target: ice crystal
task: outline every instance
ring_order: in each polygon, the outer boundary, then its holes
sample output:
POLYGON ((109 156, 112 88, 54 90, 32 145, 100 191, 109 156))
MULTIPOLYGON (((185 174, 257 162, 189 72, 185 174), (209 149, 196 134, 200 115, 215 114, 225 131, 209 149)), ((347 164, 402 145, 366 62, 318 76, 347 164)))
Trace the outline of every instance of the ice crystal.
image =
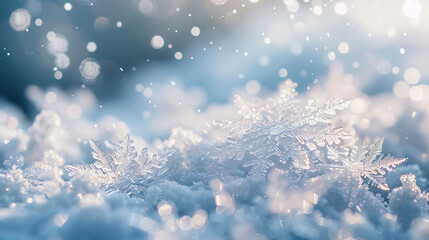
POLYGON ((250 174, 265 175, 268 169, 277 164, 272 157, 277 157, 282 164, 289 158, 293 159, 294 165, 299 168, 308 169, 311 164, 310 153, 320 147, 337 144, 343 139, 350 136, 341 126, 333 126, 333 117, 337 111, 347 108, 349 101, 342 99, 334 99, 317 108, 314 101, 309 101, 305 108, 301 108, 301 100, 297 99, 296 84, 291 81, 286 81, 281 86, 278 94, 265 100, 241 95, 237 95, 235 99, 235 105, 239 108, 238 112, 242 117, 237 121, 225 121, 215 122, 215 124, 227 130, 230 136, 225 144, 217 149, 220 150, 215 153, 215 157, 224 160, 232 158, 243 161, 247 152, 251 155, 243 165, 247 167, 251 167, 250 174))
POLYGON ((132 195, 144 193, 149 183, 155 178, 160 178, 168 169, 166 165, 168 158, 174 153, 175 149, 171 148, 165 148, 158 154, 150 155, 148 148, 143 148, 139 155, 133 144, 134 142, 128 133, 119 143, 118 146, 112 146, 116 149, 113 152, 107 153, 102 149, 102 145, 97 141, 90 140, 90 145, 93 150, 92 155, 95 161, 94 163, 86 165, 66 165, 65 168, 71 177, 77 174, 88 173, 99 178, 100 188, 110 194, 117 192, 123 192, 132 195))
POLYGON ((422 192, 420 188, 416 185, 416 178, 414 174, 410 174, 400 176, 401 183, 402 181, 402 186, 394 189, 392 191, 388 196, 389 200, 389 207, 392 213, 396 214, 399 218, 399 222, 406 228, 410 226, 414 219, 420 216, 424 212, 428 210, 428 195, 422 192))
POLYGON ((346 148, 334 148, 328 147, 328 159, 334 161, 327 165, 319 165, 319 167, 326 167, 335 171, 339 171, 347 175, 350 179, 355 180, 362 184, 364 179, 368 180, 370 184, 382 190, 388 191, 390 189, 386 182, 384 175, 395 167, 407 160, 404 158, 396 158, 389 155, 385 156, 381 153, 382 151, 383 139, 381 139, 371 147, 367 145, 361 144, 356 145, 350 150, 346 148))

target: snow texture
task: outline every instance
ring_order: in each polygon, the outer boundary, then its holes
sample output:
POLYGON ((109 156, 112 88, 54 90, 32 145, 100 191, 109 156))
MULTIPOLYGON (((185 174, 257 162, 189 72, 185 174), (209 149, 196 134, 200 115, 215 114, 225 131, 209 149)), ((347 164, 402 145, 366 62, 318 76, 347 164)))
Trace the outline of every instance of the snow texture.
MULTIPOLYGON (((0 235, 2 239, 280 239, 405 239, 418 238, 423 239, 427 236, 428 208, 427 182, 418 165, 407 165, 406 159, 382 154, 383 138, 366 142, 358 140, 354 128, 344 128, 338 120, 339 111, 345 111, 350 102, 337 97, 320 105, 306 96, 298 97, 295 84, 289 80, 281 84, 278 92, 263 99, 243 94, 236 96, 234 104, 238 115, 233 118, 215 119, 202 134, 180 128, 173 129, 169 138, 164 141, 158 140, 150 144, 136 136, 132 136, 125 124, 109 116, 100 120, 95 129, 89 120, 73 121, 57 106, 71 101, 66 99, 53 105, 45 105, 27 132, 23 130, 23 125, 11 127, 2 122, 0 136, 3 143, 2 156, 11 156, 2 165, 0 172, 0 235), (71 131, 80 127, 81 132, 71 131)), ((20 119, 15 113, 10 112, 9 118, 20 119)))

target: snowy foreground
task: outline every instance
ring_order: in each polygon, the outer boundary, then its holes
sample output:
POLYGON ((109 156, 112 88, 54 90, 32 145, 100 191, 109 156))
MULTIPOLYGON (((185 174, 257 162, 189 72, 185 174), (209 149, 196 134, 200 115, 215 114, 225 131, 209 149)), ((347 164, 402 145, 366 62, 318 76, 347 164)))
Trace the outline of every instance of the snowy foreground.
MULTIPOLYGON (((312 101, 311 94, 297 97, 296 84, 288 80, 280 85, 278 92, 262 98, 245 95, 236 95, 233 114, 229 105, 217 110, 216 119, 211 119, 202 130, 174 128, 169 138, 149 143, 131 133, 123 122, 108 116, 95 123, 85 119, 85 108, 94 96, 82 89, 69 100, 60 91, 44 93, 37 89, 29 89, 32 100, 41 110, 30 127, 26 127, 18 111, 3 103, 0 109, 0 156, 5 159, 0 170, 0 239, 186 239, 429 239, 428 189, 427 175, 412 150, 405 150, 400 158, 382 149, 384 137, 391 149, 400 149, 392 136, 362 136, 357 123, 366 126, 360 115, 371 114, 360 111, 359 104, 342 98, 333 98, 327 101, 312 101), (347 112, 350 104, 359 111, 347 112)), ((373 133, 386 133, 380 128, 373 131, 365 127, 373 133)))

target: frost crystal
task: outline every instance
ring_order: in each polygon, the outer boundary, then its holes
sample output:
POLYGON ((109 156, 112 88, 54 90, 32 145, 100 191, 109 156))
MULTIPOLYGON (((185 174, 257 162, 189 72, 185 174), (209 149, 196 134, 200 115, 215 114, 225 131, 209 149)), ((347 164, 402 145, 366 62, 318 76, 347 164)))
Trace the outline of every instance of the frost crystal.
POLYGON ((282 164, 292 157, 295 168, 310 169, 311 161, 310 153, 320 147, 341 143, 341 139, 349 137, 348 133, 340 126, 334 126, 332 119, 338 110, 342 110, 348 107, 350 101, 342 99, 333 99, 321 107, 316 107, 314 101, 309 101, 304 109, 300 107, 301 101, 297 99, 296 84, 291 81, 286 81, 280 86, 280 90, 277 95, 266 100, 252 98, 239 95, 235 97, 235 103, 238 108, 242 119, 235 121, 214 122, 215 124, 227 130, 230 136, 224 146, 219 147, 214 157, 223 160, 234 158, 238 160, 244 160, 246 152, 250 155, 242 166, 251 167, 250 174, 265 175, 268 169, 276 165, 276 157, 282 164))
POLYGON ((387 171, 391 171, 395 167, 407 160, 404 158, 396 158, 389 155, 385 156, 381 154, 382 151, 383 139, 381 139, 371 147, 361 144, 354 146, 351 151, 344 148, 337 149, 328 147, 328 158, 334 162, 329 165, 320 165, 320 167, 327 167, 333 170, 338 170, 350 176, 352 180, 356 180, 362 184, 364 179, 368 179, 370 184, 378 188, 386 191, 390 190, 389 186, 386 184, 386 180, 384 177, 387 171))
POLYGON ((389 207, 392 213, 397 215, 402 226, 406 228, 410 226, 414 219, 420 216, 424 212, 428 210, 428 196, 422 192, 420 188, 416 185, 416 178, 414 174, 410 174, 400 176, 401 183, 402 181, 402 186, 394 189, 392 191, 388 196, 389 200, 389 207))
POLYGON ((116 149, 110 153, 105 153, 102 149, 101 144, 97 141, 90 140, 90 145, 93 150, 92 155, 95 160, 94 163, 87 165, 66 165, 65 168, 68 172, 70 177, 76 175, 77 173, 82 174, 88 173, 99 178, 100 188, 110 194, 117 192, 123 192, 132 195, 144 193, 148 185, 155 177, 160 178, 168 169, 166 163, 168 159, 175 151, 175 149, 169 148, 164 149, 161 153, 150 155, 147 147, 143 148, 139 155, 136 151, 129 133, 120 141, 118 146, 112 146, 116 149))

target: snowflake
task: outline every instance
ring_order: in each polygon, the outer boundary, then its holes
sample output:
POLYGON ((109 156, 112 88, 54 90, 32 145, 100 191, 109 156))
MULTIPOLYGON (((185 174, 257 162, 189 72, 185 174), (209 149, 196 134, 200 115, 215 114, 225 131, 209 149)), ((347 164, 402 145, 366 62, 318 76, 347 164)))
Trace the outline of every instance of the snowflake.
POLYGON ((371 147, 367 145, 359 144, 355 146, 350 150, 346 148, 339 148, 337 149, 329 147, 327 157, 334 162, 326 165, 321 165, 318 167, 326 167, 332 170, 337 170, 343 173, 352 180, 358 181, 361 185, 366 178, 370 184, 382 190, 388 191, 390 189, 386 182, 384 175, 395 167, 406 161, 406 158, 396 158, 389 155, 385 156, 381 153, 382 151, 383 139, 381 139, 371 147))
POLYGON ((150 181, 153 181, 155 177, 160 177, 169 169, 165 166, 168 159, 176 150, 172 148, 165 148, 158 154, 149 155, 148 148, 143 148, 139 155, 136 151, 129 133, 119 143, 119 144, 112 153, 105 153, 102 149, 101 144, 97 141, 90 140, 90 145, 93 150, 92 155, 95 160, 94 163, 87 165, 66 165, 65 168, 71 177, 77 174, 90 174, 99 178, 100 188, 110 194, 118 192, 123 192, 132 195, 144 193, 150 181))
POLYGON ((341 126, 334 126, 332 118, 338 110, 342 110, 348 107, 350 101, 342 99, 332 99, 321 107, 316 107, 314 101, 309 101, 304 109, 300 107, 301 101, 297 99, 296 84, 291 81, 286 81, 280 87, 279 93, 275 96, 265 100, 238 94, 235 99, 235 105, 239 108, 238 112, 242 117, 237 121, 226 121, 214 122, 220 127, 227 130, 230 136, 225 144, 219 147, 213 157, 223 160, 234 158, 238 160, 244 160, 246 152, 250 154, 242 166, 251 167, 250 174, 265 175, 268 169, 276 165, 275 157, 280 160, 276 162, 284 163, 291 157, 296 167, 306 169, 310 169, 311 159, 310 153, 319 147, 323 147, 328 145, 339 144, 342 139, 350 136, 341 126))

